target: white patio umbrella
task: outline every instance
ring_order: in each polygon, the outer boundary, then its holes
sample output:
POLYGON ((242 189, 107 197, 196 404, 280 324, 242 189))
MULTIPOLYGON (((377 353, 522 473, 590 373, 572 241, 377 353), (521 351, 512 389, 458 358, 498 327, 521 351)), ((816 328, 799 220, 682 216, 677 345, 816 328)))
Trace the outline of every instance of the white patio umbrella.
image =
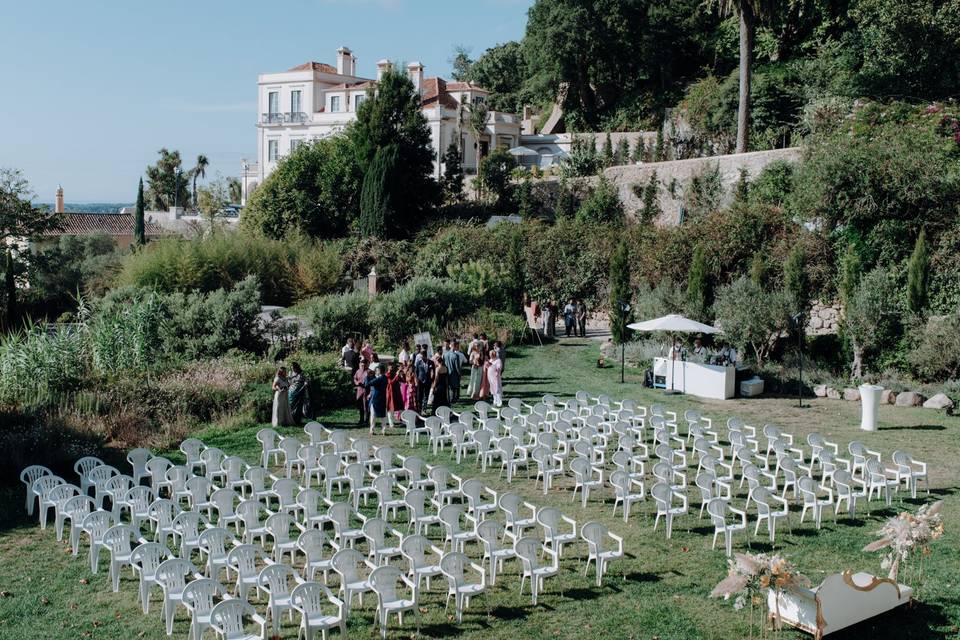
MULTIPOLYGON (((685 317, 678 314, 671 314, 658 318, 626 325, 632 330, 644 332, 667 332, 672 334, 681 333, 696 333, 711 334, 720 333, 720 329, 685 317)), ((674 386, 675 377, 673 370, 675 363, 675 359, 671 357, 671 388, 667 393, 676 393, 674 386)), ((685 374, 684 376, 684 387, 685 385, 685 374)))
POLYGON ((522 146, 518 146, 507 150, 511 155, 519 157, 526 157, 539 156, 538 152, 528 147, 522 146))
POLYGON ((722 331, 718 328, 690 319, 678 314, 671 314, 662 317, 641 322, 633 323, 626 326, 632 330, 644 332, 655 332, 660 331, 674 333, 695 333, 714 334, 722 331))

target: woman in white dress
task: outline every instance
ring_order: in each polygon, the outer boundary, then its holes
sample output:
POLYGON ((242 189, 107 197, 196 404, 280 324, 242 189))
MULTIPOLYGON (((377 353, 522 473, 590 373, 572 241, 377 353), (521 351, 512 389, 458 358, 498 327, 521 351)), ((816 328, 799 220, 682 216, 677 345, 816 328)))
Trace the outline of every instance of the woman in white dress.
POLYGON ((289 406, 288 391, 290 385, 285 367, 280 367, 277 372, 273 381, 272 388, 274 392, 272 419, 272 423, 273 427, 292 425, 293 421, 289 406))

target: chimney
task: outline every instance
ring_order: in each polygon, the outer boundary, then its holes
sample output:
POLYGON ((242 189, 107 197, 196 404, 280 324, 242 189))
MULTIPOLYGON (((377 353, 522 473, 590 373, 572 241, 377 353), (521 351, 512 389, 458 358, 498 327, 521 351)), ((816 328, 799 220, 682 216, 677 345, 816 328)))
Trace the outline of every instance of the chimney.
POLYGON ((424 65, 418 61, 410 62, 407 66, 408 75, 413 83, 416 91, 421 94, 423 93, 424 70, 424 65))
POLYGON ((64 192, 62 186, 59 184, 56 192, 55 205, 55 213, 64 213, 64 192))
POLYGON ((382 59, 377 62, 377 81, 379 82, 384 74, 392 69, 392 64, 388 59, 382 59))
POLYGON ((337 73, 341 75, 354 76, 355 74, 355 59, 351 51, 348 47, 343 46, 337 50, 337 73))

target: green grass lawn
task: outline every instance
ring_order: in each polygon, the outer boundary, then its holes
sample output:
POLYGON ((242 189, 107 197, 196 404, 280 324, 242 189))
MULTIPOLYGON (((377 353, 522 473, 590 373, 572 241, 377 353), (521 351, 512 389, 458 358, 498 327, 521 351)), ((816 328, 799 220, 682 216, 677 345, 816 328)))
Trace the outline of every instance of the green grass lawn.
MULTIPOLYGON (((593 569, 586 578, 574 547, 564 555, 561 580, 549 579, 538 607, 532 607, 528 593, 520 597, 517 567, 508 565, 490 593, 491 617, 481 601, 475 601, 459 626, 444 611, 445 585, 423 595, 423 637, 493 638, 739 638, 749 636, 748 611, 734 611, 730 602, 709 599, 708 593, 727 571, 723 551, 709 549, 713 530, 706 519, 698 521, 699 499, 690 494, 693 515, 677 520, 673 540, 666 540, 662 528, 653 533, 653 501, 635 504, 629 523, 611 516, 612 498, 609 492, 593 497, 585 509, 571 499, 572 480, 564 477, 547 497, 525 477, 509 485, 493 472, 482 474, 470 463, 457 466, 445 452, 434 458, 423 444, 415 452, 431 463, 445 464, 458 475, 481 478, 496 490, 514 489, 536 505, 555 505, 580 523, 597 519, 625 538, 627 559, 613 564, 601 588, 595 587, 593 569)), ((662 404, 677 411, 693 407, 717 421, 736 414, 757 427, 772 421, 800 438, 815 430, 843 446, 856 438, 883 452, 885 461, 895 448, 903 448, 930 464, 933 497, 945 498, 946 535, 939 541, 926 565, 919 602, 830 637, 843 638, 956 638, 960 621, 960 555, 955 531, 960 527, 960 419, 929 410, 881 407, 879 433, 859 432, 859 404, 821 399, 806 401, 808 408, 796 408, 796 399, 778 398, 705 402, 691 397, 667 397, 639 386, 640 372, 628 370, 626 385, 619 382, 619 368, 596 369, 597 343, 587 340, 571 340, 550 345, 512 350, 505 369, 505 396, 532 401, 547 393, 568 396, 579 389, 662 404)), ((81 546, 81 558, 72 558, 50 528, 41 532, 35 521, 25 520, 21 487, 3 489, 0 546, 0 638, 165 638, 157 598, 148 617, 139 611, 136 582, 125 573, 120 593, 112 594, 105 570, 92 577, 81 546)), ((779 526, 776 551, 787 555, 816 584, 827 574, 850 568, 881 574, 879 555, 861 552, 885 518, 902 509, 915 510, 927 497, 913 501, 906 499, 887 510, 880 501, 872 502, 869 516, 861 505, 857 519, 826 517, 819 533, 809 521, 800 526, 798 506, 791 516, 792 533, 779 526)), ((254 438, 258 425, 209 429, 197 434, 208 444, 256 461, 260 449, 254 438)), ((364 607, 351 609, 350 637, 373 637, 373 607, 367 599, 364 607)), ((320 417, 327 426, 355 429, 355 412, 335 410, 320 417)), ((373 437, 376 444, 388 442, 403 454, 410 452, 399 433, 373 437)), ((411 621, 402 629, 392 622, 390 638, 410 637, 415 632, 411 621)), ((753 552, 771 550, 764 532, 749 541, 753 552)), ((185 638, 188 624, 186 616, 178 615, 174 636, 185 638)), ((780 638, 805 637, 787 628, 773 636, 780 638)), ((908 566, 900 579, 915 585, 913 569, 908 566)), ((296 638, 296 627, 287 623, 282 637, 296 638)), ((735 549, 748 551, 746 536, 736 538, 735 549)))

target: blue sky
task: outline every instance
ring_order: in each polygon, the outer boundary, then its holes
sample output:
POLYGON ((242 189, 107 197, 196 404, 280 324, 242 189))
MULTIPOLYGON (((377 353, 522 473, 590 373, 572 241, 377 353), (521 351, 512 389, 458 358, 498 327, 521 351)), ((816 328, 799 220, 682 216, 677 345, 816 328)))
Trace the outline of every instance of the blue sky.
POLYGON ((262 0, 166 0, 150 3, 133 0, 47 0, 4 4, 4 26, 0 44, 0 75, 5 85, 0 106, 0 167, 21 168, 40 201, 51 202, 58 183, 63 185, 67 202, 134 200, 137 180, 161 147, 180 150, 190 164, 200 152, 211 159, 209 174, 237 175, 241 158, 255 158, 256 78, 259 73, 283 70, 311 59, 335 64, 335 50, 348 45, 359 58, 359 73, 373 76, 377 59, 422 60, 428 76, 449 74, 453 46, 460 44, 471 47, 474 58, 492 45, 522 37, 531 0, 262 0))

